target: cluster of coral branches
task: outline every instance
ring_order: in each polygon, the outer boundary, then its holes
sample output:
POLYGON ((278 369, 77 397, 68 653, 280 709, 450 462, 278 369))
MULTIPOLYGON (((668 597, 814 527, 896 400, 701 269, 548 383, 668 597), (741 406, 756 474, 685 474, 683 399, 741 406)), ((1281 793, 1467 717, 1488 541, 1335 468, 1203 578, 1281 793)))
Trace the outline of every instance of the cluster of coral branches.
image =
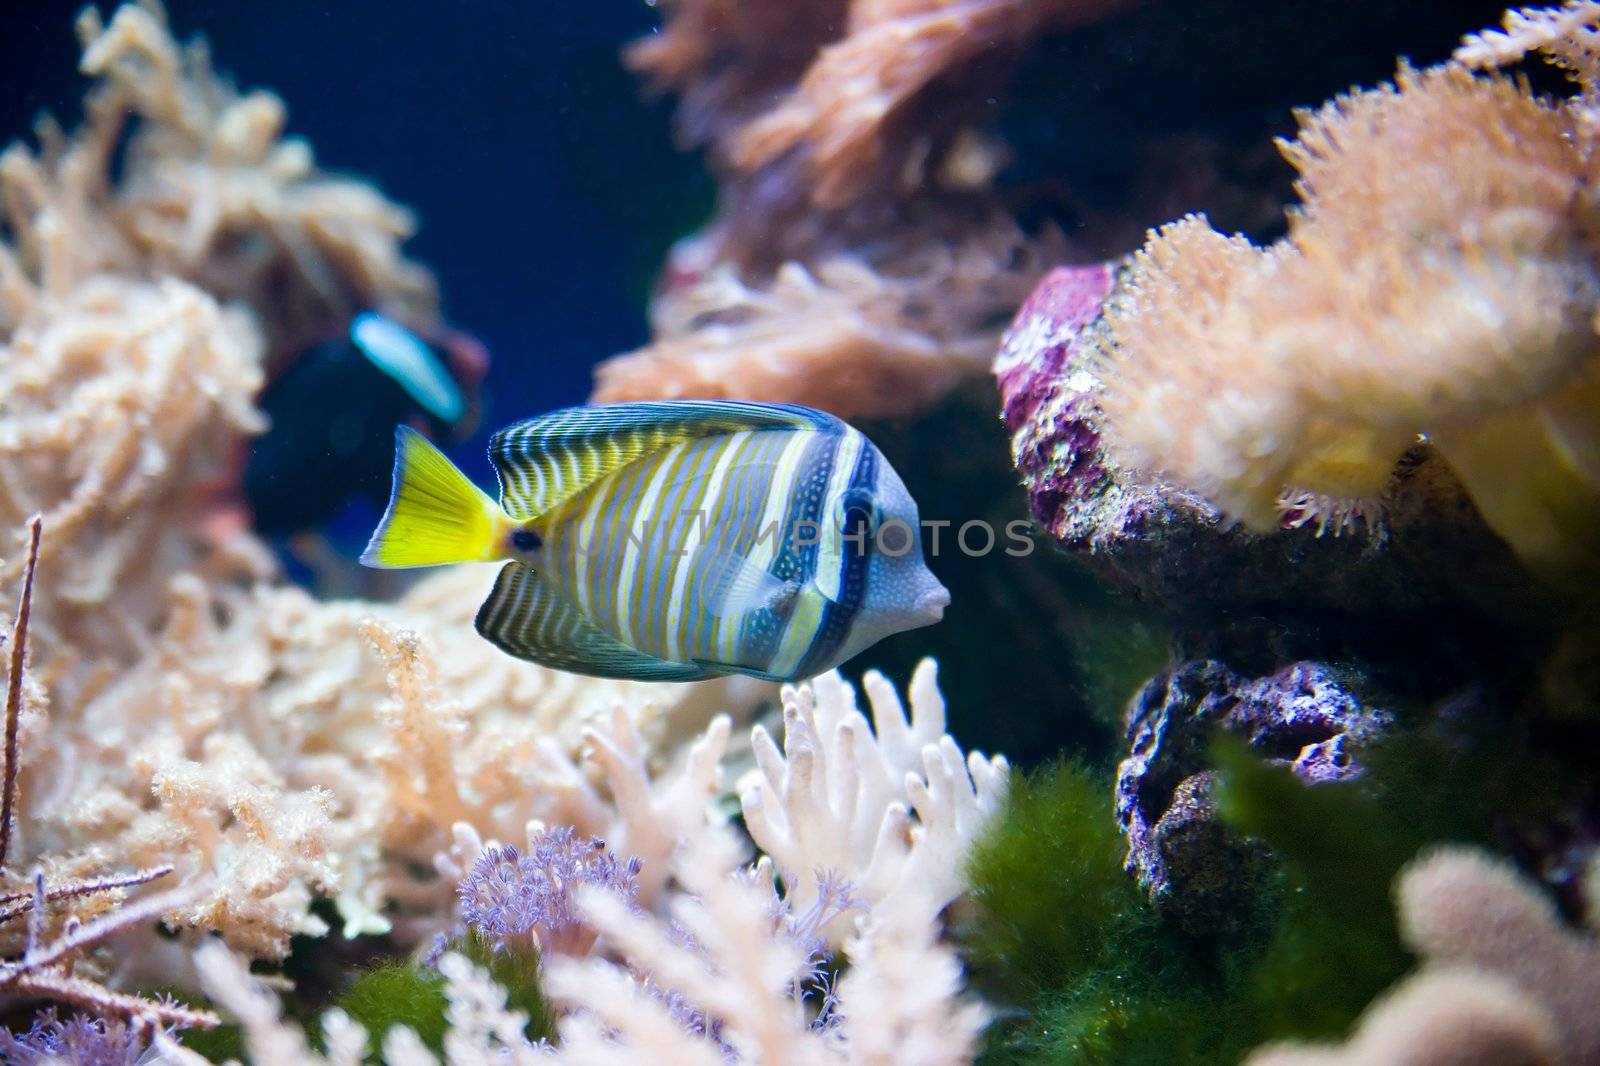
POLYGON ((626 58, 658 90, 682 94, 679 125, 684 143, 705 146, 722 186, 717 213, 705 229, 673 250, 653 311, 654 342, 603 365, 597 374, 597 400, 721 396, 810 403, 849 417, 901 417, 925 411, 960 385, 981 376, 995 347, 997 320, 1009 314, 1040 275, 1068 249, 1056 232, 1024 233, 1008 215, 992 184, 1006 151, 982 129, 985 108, 1004 87, 1012 66, 1040 36, 1088 24, 1126 5, 1125 0, 940 0, 733 4, 720 0, 676 0, 663 4, 663 30, 633 45, 626 58))

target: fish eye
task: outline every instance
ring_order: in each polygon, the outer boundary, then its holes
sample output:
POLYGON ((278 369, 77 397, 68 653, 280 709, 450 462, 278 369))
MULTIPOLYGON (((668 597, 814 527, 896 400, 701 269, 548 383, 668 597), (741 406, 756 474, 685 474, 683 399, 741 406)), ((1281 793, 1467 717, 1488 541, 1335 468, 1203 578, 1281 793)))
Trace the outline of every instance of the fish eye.
POLYGON ((522 552, 530 552, 537 551, 542 545, 542 540, 537 533, 530 529, 520 527, 511 534, 511 543, 515 549, 522 552))
POLYGON ((867 492, 860 490, 851 490, 845 494, 841 502, 841 529, 847 537, 863 537, 874 533, 881 516, 875 499, 867 492))

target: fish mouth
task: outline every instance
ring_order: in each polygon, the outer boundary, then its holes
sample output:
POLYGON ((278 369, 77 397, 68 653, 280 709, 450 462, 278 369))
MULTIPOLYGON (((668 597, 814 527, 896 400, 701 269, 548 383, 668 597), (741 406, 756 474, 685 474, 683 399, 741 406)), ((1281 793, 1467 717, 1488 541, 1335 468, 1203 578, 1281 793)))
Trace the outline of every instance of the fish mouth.
POLYGON ((951 599, 949 591, 941 585, 923 593, 919 598, 916 605, 917 613, 932 622, 941 621, 944 609, 950 605, 951 599))

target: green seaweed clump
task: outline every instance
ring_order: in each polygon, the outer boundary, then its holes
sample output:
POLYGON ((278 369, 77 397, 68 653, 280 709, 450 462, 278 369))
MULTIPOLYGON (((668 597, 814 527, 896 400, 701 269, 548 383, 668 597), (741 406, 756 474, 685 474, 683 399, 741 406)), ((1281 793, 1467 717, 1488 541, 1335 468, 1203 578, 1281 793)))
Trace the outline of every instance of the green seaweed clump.
MULTIPOLYGON (((339 1001, 339 1006, 368 1030, 373 1046, 381 1044, 383 1034, 398 1024, 415 1030, 426 1046, 442 1054, 444 1037, 449 1027, 446 1016, 448 1005, 443 977, 432 967, 406 962, 387 962, 365 972, 339 1001)), ((508 1008, 525 1013, 529 1020, 524 1032, 531 1041, 549 1040, 555 1035, 555 1015, 541 988, 539 978, 539 958, 536 953, 497 951, 474 932, 449 944, 447 950, 460 952, 475 964, 486 968, 495 982, 506 990, 508 1008)))
POLYGON ((1004 813, 974 851, 970 864, 974 912, 961 927, 976 986, 999 1011, 982 1061, 993 1066, 1078 1066, 1237 1062, 1253 1047, 1272 1039, 1343 1035, 1370 1000, 1412 965, 1398 935, 1390 895, 1396 872, 1430 839, 1471 836, 1458 811, 1433 802, 1428 751, 1391 750, 1386 789, 1360 781, 1307 786, 1288 767, 1268 765, 1238 742, 1222 737, 1213 745, 1211 762, 1219 772, 1218 811, 1235 830, 1263 839, 1281 860, 1253 926, 1233 938, 1197 939, 1162 921, 1123 869, 1125 846, 1111 816, 1111 789, 1105 774, 1067 762, 1015 779, 1004 813))
POLYGON ((443 1039, 448 1028, 446 1017, 447 1003, 444 978, 434 969, 405 962, 387 962, 363 972, 338 1003, 349 1016, 367 1030, 371 1045, 380 1045, 385 1033, 394 1026, 403 1025, 413 1029, 427 1047, 436 1052, 442 1052, 443 1039))
POLYGON ((1079 764, 1061 763, 1013 780, 1006 810, 974 851, 969 866, 975 912, 962 929, 975 984, 1000 1009, 981 1062, 988 1064, 1131 1064, 1221 1060, 1240 1049, 1218 1025, 1218 980, 1184 952, 1173 952, 1163 944, 1157 915, 1123 869, 1124 843, 1112 819, 1110 781, 1079 764))

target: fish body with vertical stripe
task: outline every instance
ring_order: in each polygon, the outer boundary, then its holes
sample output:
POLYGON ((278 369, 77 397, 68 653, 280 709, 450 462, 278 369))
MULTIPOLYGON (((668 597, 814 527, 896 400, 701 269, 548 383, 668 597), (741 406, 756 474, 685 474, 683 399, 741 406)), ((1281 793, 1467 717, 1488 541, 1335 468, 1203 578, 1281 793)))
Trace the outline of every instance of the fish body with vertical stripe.
POLYGON ((939 621, 950 596, 923 562, 918 509, 895 471, 863 434, 831 415, 804 407, 727 401, 682 401, 599 405, 565 409, 509 426, 494 435, 489 452, 501 482, 498 503, 475 486, 424 438, 403 427, 397 430, 394 481, 390 504, 361 561, 373 567, 404 567, 505 559, 495 588, 478 613, 476 627, 485 638, 516 657, 576 673, 643 680, 694 680, 734 673, 788 681, 825 672, 887 635, 939 621))

